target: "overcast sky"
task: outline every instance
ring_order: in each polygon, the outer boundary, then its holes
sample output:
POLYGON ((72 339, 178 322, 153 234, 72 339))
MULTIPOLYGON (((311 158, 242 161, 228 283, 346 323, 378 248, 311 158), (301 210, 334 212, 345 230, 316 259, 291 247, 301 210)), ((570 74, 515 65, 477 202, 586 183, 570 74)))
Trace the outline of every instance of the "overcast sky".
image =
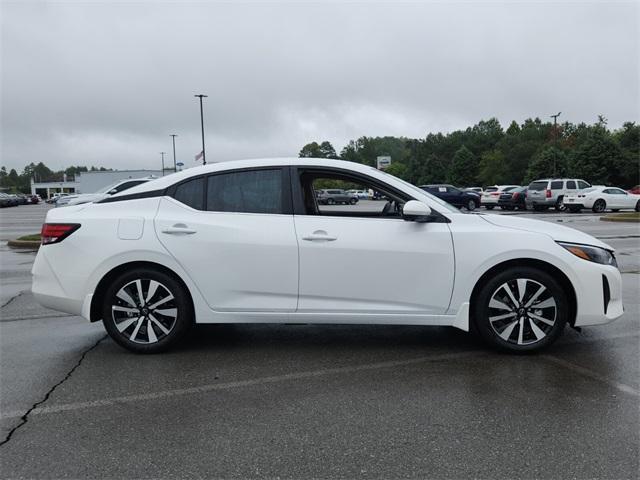
POLYGON ((265 2, 61 2, 38 3, 1 1, 2 133, 1 164, 21 170, 27 163, 42 161, 55 170, 75 164, 125 168, 159 168, 161 151, 171 152, 170 133, 176 133, 178 160, 191 167, 200 148, 200 119, 196 93, 204 93, 206 143, 208 160, 274 156, 295 156, 306 142, 329 139, 338 151, 350 140, 362 136, 400 135, 417 138, 431 132, 456 130, 494 116, 504 124, 563 111, 560 120, 594 122, 598 114, 606 115, 612 128, 639 119, 640 13, 639 2, 443 2, 439 3, 265 2))

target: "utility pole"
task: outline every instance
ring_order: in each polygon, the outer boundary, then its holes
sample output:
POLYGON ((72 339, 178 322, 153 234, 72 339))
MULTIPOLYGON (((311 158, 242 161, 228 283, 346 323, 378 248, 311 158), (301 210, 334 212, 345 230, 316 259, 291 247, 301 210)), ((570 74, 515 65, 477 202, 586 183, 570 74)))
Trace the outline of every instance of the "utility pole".
POLYGON ((554 115, 549 116, 554 119, 554 156, 553 175, 555 178, 556 174, 557 162, 558 140, 557 123, 557 119, 561 114, 563 112, 559 112, 555 115, 554 115))
POLYGON ((164 176, 165 167, 164 166, 164 155, 167 153, 165 152, 160 152, 162 160, 162 176, 164 176))
POLYGON ((170 134, 171 138, 172 136, 173 152, 174 170, 174 172, 177 172, 176 158, 175 141, 175 136, 176 138, 177 134, 170 134))
POLYGON ((201 94, 196 94, 198 95, 194 95, 194 96, 199 98, 200 104, 201 127, 202 145, 202 151, 203 165, 206 165, 206 160, 205 145, 204 134, 203 111, 203 98, 207 98, 207 95, 201 94))

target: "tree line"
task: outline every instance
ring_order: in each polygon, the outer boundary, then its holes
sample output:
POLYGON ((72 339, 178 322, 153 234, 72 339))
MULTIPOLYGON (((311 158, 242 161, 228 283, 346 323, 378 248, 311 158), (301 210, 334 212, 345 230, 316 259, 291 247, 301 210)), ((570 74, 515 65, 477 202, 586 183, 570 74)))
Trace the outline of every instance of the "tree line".
POLYGON ((362 137, 350 141, 338 154, 329 141, 312 142, 304 146, 299 153, 300 157, 335 158, 375 166, 377 156, 391 156, 392 163, 387 172, 415 184, 448 183, 463 187, 499 184, 514 184, 525 185, 538 178, 559 177, 574 177, 586 180, 595 185, 612 185, 628 188, 640 184, 640 125, 628 121, 619 129, 609 130, 605 117, 599 116, 597 122, 591 124, 566 122, 555 126, 550 122, 543 122, 538 118, 525 120, 521 125, 513 120, 505 131, 497 119, 483 120, 468 128, 447 133, 430 133, 423 139, 390 136, 380 137, 362 137))
POLYGON ((62 182, 65 178, 69 181, 73 181, 78 174, 82 172, 95 171, 104 171, 113 170, 102 167, 70 166, 64 170, 54 171, 49 168, 42 162, 35 164, 33 162, 24 167, 23 171, 19 173, 14 169, 7 170, 5 166, 0 167, 0 189, 14 193, 26 193, 30 192, 30 183, 32 178, 36 182, 62 182))

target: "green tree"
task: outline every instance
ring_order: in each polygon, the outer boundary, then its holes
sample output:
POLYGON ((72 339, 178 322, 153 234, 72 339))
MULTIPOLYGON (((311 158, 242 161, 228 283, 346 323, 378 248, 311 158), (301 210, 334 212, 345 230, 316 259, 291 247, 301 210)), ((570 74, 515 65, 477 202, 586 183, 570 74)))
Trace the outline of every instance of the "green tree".
POLYGON ((487 185, 502 184, 506 182, 508 177, 507 166, 505 161, 505 157, 503 152, 497 149, 484 152, 482 155, 479 164, 479 168, 478 179, 482 185, 487 185))
POLYGON ((320 158, 321 155, 320 146, 316 141, 304 145, 300 152, 298 156, 301 158, 320 158))
POLYGON ((463 187, 475 185, 477 180, 477 174, 478 164, 476 159, 472 152, 467 147, 463 145, 454 155, 449 174, 449 183, 463 187))
POLYGON ((600 119, 600 121, 592 128, 584 142, 575 150, 571 154, 569 160, 569 170, 572 175, 585 179, 594 184, 609 184, 615 177, 615 172, 619 164, 622 157, 622 151, 613 139, 606 127, 605 119, 600 119))
POLYGON ((404 180, 407 180, 408 168, 405 164, 397 162, 392 162, 385 170, 386 173, 393 175, 404 180))
POLYGON ((547 145, 534 158, 529 167, 526 174, 524 183, 529 183, 534 180, 542 178, 548 178, 556 176, 563 176, 567 174, 567 159, 565 154, 562 150, 558 149, 551 145, 547 145), (554 164, 555 166, 555 175, 554 172, 554 164))

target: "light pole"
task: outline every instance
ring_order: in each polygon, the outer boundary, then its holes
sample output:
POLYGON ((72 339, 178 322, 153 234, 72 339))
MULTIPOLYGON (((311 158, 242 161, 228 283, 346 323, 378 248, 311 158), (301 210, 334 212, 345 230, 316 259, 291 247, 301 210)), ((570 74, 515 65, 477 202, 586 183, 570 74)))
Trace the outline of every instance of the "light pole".
POLYGON ((557 160, 558 140, 557 123, 557 119, 561 114, 563 112, 558 112, 557 114, 549 116, 554 119, 554 157, 553 174, 554 178, 556 176, 557 160))
POLYGON ((174 172, 177 172, 176 158, 175 143, 175 136, 176 138, 177 134, 170 134, 171 138, 172 136, 173 152, 174 168, 174 172))
POLYGON ((167 153, 165 152, 160 152, 162 160, 162 176, 164 176, 165 167, 164 166, 164 155, 167 153))
POLYGON ((203 98, 207 98, 207 95, 201 94, 196 94, 198 95, 194 95, 194 96, 199 98, 200 104, 201 124, 202 146, 202 151, 203 165, 206 165, 206 161, 205 144, 204 135, 203 112, 203 98))

